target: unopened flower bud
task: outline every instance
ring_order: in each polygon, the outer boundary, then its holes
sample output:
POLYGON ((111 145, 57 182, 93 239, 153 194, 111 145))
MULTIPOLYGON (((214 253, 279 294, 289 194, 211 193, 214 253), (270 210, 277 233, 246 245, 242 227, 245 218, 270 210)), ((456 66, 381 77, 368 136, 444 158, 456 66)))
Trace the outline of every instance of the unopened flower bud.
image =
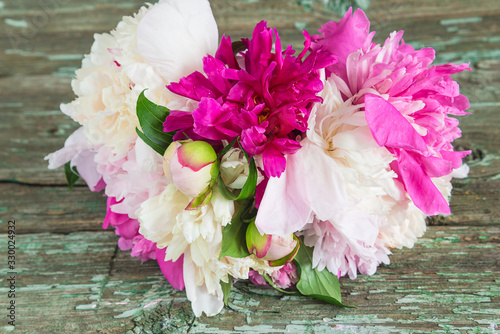
POLYGON ((270 266, 279 266, 288 263, 293 260, 299 249, 299 240, 293 233, 289 236, 285 237, 274 235, 266 235, 268 234, 261 235, 256 226, 254 221, 249 224, 246 233, 246 241, 249 252, 254 254, 258 257, 269 261, 270 266))
POLYGON ((191 198, 197 198, 204 195, 209 192, 215 181, 219 172, 219 167, 217 155, 211 145, 202 141, 177 141, 170 144, 165 152, 163 166, 165 175, 169 181, 175 185, 182 193, 191 198))

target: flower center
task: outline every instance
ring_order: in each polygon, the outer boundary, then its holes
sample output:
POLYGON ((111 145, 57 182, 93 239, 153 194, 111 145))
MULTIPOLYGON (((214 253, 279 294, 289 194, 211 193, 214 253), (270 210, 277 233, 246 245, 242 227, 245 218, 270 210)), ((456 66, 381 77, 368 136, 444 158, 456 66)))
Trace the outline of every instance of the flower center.
POLYGON ((258 116, 259 124, 265 121, 266 121, 270 114, 270 109, 267 107, 265 107, 258 116))

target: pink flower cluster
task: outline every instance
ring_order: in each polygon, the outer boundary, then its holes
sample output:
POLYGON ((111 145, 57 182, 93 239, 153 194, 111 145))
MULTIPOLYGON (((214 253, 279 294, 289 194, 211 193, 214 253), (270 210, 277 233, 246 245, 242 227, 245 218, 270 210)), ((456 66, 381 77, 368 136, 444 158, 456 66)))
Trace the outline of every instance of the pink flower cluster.
POLYGON ((366 118, 371 131, 378 144, 387 148, 397 159, 390 165, 414 202, 426 215, 451 214, 447 201, 430 179, 447 175, 462 165, 462 160, 470 151, 454 152, 451 142, 461 135, 457 119, 447 115, 466 115, 465 109, 469 108, 469 100, 459 93, 459 85, 449 76, 469 68, 468 64, 449 64, 430 66, 435 58, 435 50, 431 48, 417 50, 403 41, 403 31, 393 33, 382 46, 371 42, 375 32, 369 32, 370 23, 363 11, 358 9, 352 15, 352 9, 338 22, 332 21, 325 24, 320 31, 322 35, 314 36, 313 50, 325 50, 338 56, 338 63, 327 67, 327 73, 333 77, 340 90, 346 98, 354 97, 355 103, 365 103, 366 118))
POLYGON ((245 51, 235 57, 230 38, 224 36, 214 58, 209 55, 203 59, 205 76, 199 72, 195 72, 175 83, 168 85, 169 90, 180 95, 199 101, 197 108, 192 112, 180 111, 171 111, 164 124, 166 132, 179 130, 173 139, 182 139, 185 135, 194 140, 230 141, 239 136, 242 148, 252 156, 261 155, 264 171, 267 177, 279 177, 286 167, 286 154, 293 154, 301 147, 296 137, 306 131, 308 118, 313 104, 323 101, 316 95, 324 88, 318 71, 335 62, 336 58, 333 54, 313 50, 309 55, 305 56, 311 43, 310 37, 306 34, 305 50, 298 57, 292 56, 295 52, 290 46, 282 52, 281 42, 276 29, 267 27, 264 21, 258 24, 254 30, 252 39, 242 39, 245 51))

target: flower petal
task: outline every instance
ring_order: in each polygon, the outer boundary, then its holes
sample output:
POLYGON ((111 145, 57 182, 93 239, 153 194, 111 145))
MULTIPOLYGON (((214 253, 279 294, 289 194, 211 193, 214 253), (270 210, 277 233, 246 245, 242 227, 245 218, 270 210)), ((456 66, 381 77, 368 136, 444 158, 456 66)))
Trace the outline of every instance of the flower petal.
POLYGON ((204 0, 190 0, 176 1, 168 0, 153 6, 140 22, 137 29, 137 51, 154 66, 166 82, 176 81, 187 74, 202 69, 202 58, 208 54, 214 54, 217 48, 218 40, 218 33, 217 26, 208 1, 204 0))
POLYGON ((381 97, 373 94, 365 94, 365 114, 368 125, 377 143, 381 146, 406 149, 412 149, 420 152, 425 155, 428 151, 424 139, 417 132, 410 123, 394 106, 381 97))
POLYGON ((203 311, 208 316, 213 316, 219 313, 223 309, 224 304, 221 296, 210 294, 207 287, 204 283, 201 285, 197 285, 195 271, 195 265, 192 260, 189 252, 184 253, 184 260, 183 273, 185 284, 187 298, 190 300, 194 314, 198 317, 202 315, 203 311))
POLYGON ((165 261, 166 248, 161 249, 157 248, 156 251, 156 255, 159 266, 163 274, 172 287, 178 290, 184 290, 185 284, 184 286, 183 269, 184 258, 182 254, 177 261, 165 261))
POLYGON ((399 174, 403 179, 405 187, 416 206, 420 209, 427 215, 432 215, 443 214, 448 215, 452 213, 446 200, 419 163, 409 153, 404 150, 400 150, 398 156, 399 170, 399 174))

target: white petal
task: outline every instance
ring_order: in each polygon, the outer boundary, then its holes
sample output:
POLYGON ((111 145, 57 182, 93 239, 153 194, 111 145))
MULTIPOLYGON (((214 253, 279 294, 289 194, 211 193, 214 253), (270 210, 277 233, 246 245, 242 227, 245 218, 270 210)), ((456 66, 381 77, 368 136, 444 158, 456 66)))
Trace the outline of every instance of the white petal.
POLYGON ((346 200, 348 198, 345 185, 345 181, 341 171, 335 160, 326 155, 322 148, 305 139, 301 143, 302 147, 294 158, 303 164, 302 169, 303 173, 296 176, 302 180, 304 189, 305 190, 312 209, 318 219, 323 220, 327 220, 343 209, 347 205, 346 200))
POLYGON ((467 177, 470 170, 470 167, 466 164, 464 164, 458 168, 453 170, 451 174, 452 177, 457 178, 465 178, 467 177))
POLYGON ((213 195, 211 201, 213 208, 215 219, 216 221, 221 223, 222 226, 225 226, 230 223, 234 213, 234 201, 231 201, 224 198, 220 193, 217 186, 213 188, 213 195))
POLYGON ((343 176, 336 162, 326 154, 322 148, 312 143, 307 138, 301 142, 302 147, 297 153, 287 156, 287 166, 284 173, 278 178, 271 178, 268 183, 256 219, 256 225, 261 233, 274 234, 285 236, 298 231, 307 223, 311 221, 313 212, 320 220, 328 220, 345 207, 347 195, 343 176))
POLYGON ((205 284, 198 286, 195 277, 195 268, 189 252, 184 253, 183 274, 187 298, 191 301, 193 312, 197 317, 201 316, 203 311, 208 316, 213 316, 219 313, 222 309, 224 304, 222 298, 222 292, 218 295, 209 294, 205 284))
POLYGON ((258 210, 255 223, 261 233, 272 234, 282 236, 286 236, 301 229, 312 217, 312 212, 303 187, 300 176, 301 171, 296 169, 301 167, 292 157, 294 156, 288 156, 287 165, 285 170, 279 178, 270 178, 258 210))
POLYGON ((82 150, 86 149, 90 149, 90 145, 88 145, 84 134, 84 128, 80 127, 71 134, 66 140, 63 148, 46 156, 44 160, 49 160, 49 169, 55 169, 60 167, 71 160, 75 156, 82 150))
POLYGON ((168 246, 168 242, 172 238, 171 234, 174 227, 177 222, 177 217, 184 209, 189 202, 188 198, 181 193, 172 185, 168 185, 162 194, 148 199, 142 203, 140 209, 136 212, 140 225, 139 233, 149 240, 158 243, 158 247, 161 248, 168 246))
POLYGON ((214 54, 218 44, 218 31, 208 0, 188 0, 176 1, 172 0, 162 2, 152 7, 139 24, 137 31, 137 48, 139 53, 156 68, 166 82, 176 81, 182 77, 202 68, 202 58, 209 54, 214 54))
POLYGON ((139 168, 144 171, 148 172, 154 170, 155 168, 159 168, 157 164, 162 164, 162 157, 142 140, 139 136, 136 141, 135 148, 136 161, 139 168))

